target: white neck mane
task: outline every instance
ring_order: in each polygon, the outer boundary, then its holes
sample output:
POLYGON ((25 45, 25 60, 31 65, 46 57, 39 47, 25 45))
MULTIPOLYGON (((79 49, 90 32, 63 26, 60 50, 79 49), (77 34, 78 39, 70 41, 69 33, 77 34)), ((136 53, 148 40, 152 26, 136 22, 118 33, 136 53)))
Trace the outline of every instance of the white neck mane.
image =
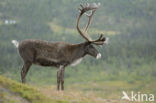
POLYGON ((80 58, 76 60, 69 65, 71 66, 75 66, 79 64, 83 59, 84 58, 80 58))

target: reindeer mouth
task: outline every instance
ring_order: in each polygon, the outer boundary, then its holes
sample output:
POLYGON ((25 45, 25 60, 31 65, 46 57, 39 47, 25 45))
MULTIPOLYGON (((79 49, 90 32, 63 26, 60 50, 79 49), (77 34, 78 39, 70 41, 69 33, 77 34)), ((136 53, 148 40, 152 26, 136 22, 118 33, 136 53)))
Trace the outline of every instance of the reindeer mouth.
POLYGON ((107 36, 106 39, 104 42, 106 44, 110 43, 109 42, 109 38, 107 36))
POLYGON ((96 57, 96 59, 100 59, 101 57, 101 53, 98 53, 96 57))

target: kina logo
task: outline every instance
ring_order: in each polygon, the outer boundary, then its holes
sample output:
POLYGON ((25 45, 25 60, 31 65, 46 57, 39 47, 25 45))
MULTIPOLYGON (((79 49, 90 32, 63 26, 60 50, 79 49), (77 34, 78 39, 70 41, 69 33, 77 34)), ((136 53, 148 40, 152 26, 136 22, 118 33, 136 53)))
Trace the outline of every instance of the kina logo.
POLYGON ((140 102, 148 101, 149 102, 153 102, 154 100, 154 94, 149 94, 138 92, 136 93, 133 91, 130 92, 130 95, 129 95, 124 91, 122 91, 122 95, 124 95, 120 98, 123 100, 133 101, 140 102))

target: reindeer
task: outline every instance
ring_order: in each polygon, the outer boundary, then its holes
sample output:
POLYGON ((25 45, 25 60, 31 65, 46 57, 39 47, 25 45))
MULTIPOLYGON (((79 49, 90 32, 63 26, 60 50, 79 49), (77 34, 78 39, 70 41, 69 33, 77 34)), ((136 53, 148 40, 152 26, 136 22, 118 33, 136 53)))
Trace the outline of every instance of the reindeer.
POLYGON ((32 39, 27 40, 23 40, 23 41, 19 43, 18 41, 14 40, 12 40, 12 42, 18 50, 20 55, 23 60, 24 63, 21 72, 21 77, 22 83, 25 83, 26 81, 25 76, 26 78, 27 73, 29 70, 32 64, 34 64, 42 66, 49 66, 58 68, 57 75, 57 90, 60 90, 60 83, 61 85, 61 90, 64 90, 64 72, 66 67, 69 66, 74 66, 80 63, 82 60, 84 56, 89 55, 94 57, 97 59, 101 58, 101 55, 96 49, 93 45, 102 45, 105 43, 107 43, 108 39, 106 38, 101 34, 99 38, 95 40, 93 40, 88 36, 87 31, 91 21, 91 19, 93 15, 100 5, 101 4, 92 3, 94 4, 88 4, 88 2, 84 7, 81 3, 80 5, 81 7, 80 9, 79 7, 80 13, 77 20, 76 25, 77 30, 79 33, 86 41, 78 44, 70 44, 63 42, 50 42, 42 40, 30 40, 32 39), (85 14, 88 18, 88 22, 84 30, 83 32, 79 27, 79 23, 80 19, 83 14, 85 14), (90 11, 91 13, 89 14, 85 12, 90 11))

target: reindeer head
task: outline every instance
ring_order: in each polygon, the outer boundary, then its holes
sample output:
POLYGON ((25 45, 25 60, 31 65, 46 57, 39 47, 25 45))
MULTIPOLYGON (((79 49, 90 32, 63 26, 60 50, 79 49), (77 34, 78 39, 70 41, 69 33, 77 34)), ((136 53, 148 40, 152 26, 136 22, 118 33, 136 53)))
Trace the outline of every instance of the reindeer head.
POLYGON ((91 4, 87 3, 86 4, 84 7, 82 4, 80 4, 81 8, 79 8, 80 12, 79 16, 78 17, 76 26, 77 30, 82 37, 86 40, 85 50, 86 54, 90 55, 98 59, 102 56, 101 55, 94 46, 95 45, 99 45, 97 46, 102 45, 105 43, 108 43, 108 38, 103 37, 103 34, 100 35, 98 39, 94 40, 91 39, 87 33, 87 30, 90 24, 92 16, 94 15, 95 11, 99 8, 100 4, 101 3, 96 4, 96 3, 91 4), (83 14, 85 14, 88 18, 88 22, 84 30, 85 31, 81 31, 79 27, 79 23, 80 19, 83 14), (90 14, 89 14, 85 12, 90 11, 90 14))

